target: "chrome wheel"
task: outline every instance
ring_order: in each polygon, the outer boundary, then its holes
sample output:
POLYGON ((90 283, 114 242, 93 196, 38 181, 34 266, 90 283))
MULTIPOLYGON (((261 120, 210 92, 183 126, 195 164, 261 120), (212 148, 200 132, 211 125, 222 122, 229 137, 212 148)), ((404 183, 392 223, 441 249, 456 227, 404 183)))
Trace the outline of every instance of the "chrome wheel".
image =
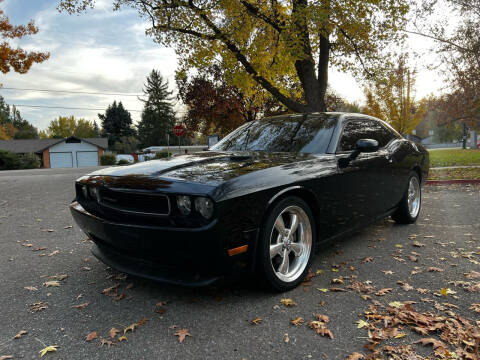
POLYGON ((417 177, 413 176, 410 180, 408 190, 408 195, 407 193, 408 199, 407 198, 408 204, 408 209, 409 213, 412 218, 416 218, 418 214, 420 209, 421 199, 421 194, 420 185, 417 177))
POLYGON ((305 211, 300 206, 287 206, 278 216, 270 233, 270 258, 272 267, 276 276, 281 280, 285 282, 293 282, 299 278, 308 264, 312 247, 312 229, 309 218, 305 211))

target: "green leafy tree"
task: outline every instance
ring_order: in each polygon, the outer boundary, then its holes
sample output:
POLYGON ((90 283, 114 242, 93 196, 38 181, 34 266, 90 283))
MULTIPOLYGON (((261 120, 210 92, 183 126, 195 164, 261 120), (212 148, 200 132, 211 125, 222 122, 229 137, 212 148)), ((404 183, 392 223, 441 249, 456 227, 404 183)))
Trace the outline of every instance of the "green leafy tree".
POLYGON ((96 135, 93 121, 89 121, 83 118, 77 119, 73 116, 65 117, 61 116, 51 121, 47 130, 40 133, 41 137, 46 138, 67 138, 71 136, 75 136, 81 138, 87 138, 96 137, 96 135))
POLYGON ((98 114, 99 119, 101 120, 102 126, 103 135, 108 137, 109 146, 112 147, 122 137, 127 136, 127 137, 136 135, 135 131, 132 127, 132 121, 131 114, 124 108, 122 103, 114 101, 106 110, 105 114, 98 114))
POLYGON ((133 136, 123 136, 117 141, 115 143, 113 147, 114 151, 118 153, 127 154, 132 154, 136 152, 138 148, 139 142, 137 138, 133 136))
POLYGON ((153 70, 147 78, 143 90, 146 100, 142 100, 144 104, 141 120, 137 126, 140 145, 144 147, 167 144, 167 135, 172 136, 173 127, 176 121, 172 103, 172 92, 168 90, 168 83, 157 70, 153 70))
MULTIPOLYGON (((294 112, 323 111, 327 108, 325 100, 327 90, 329 67, 334 66, 343 71, 349 71, 359 77, 377 75, 383 68, 391 44, 396 44, 405 36, 400 30, 405 27, 410 0, 341 0, 337 1, 291 0, 280 1, 248 0, 115 0, 117 10, 123 6, 134 8, 152 24, 147 31, 156 41, 166 46, 174 46, 179 56, 181 74, 210 65, 218 58, 227 71, 226 76, 229 84, 237 86, 246 97, 259 86, 267 91, 278 101, 294 112), (290 94, 292 82, 300 84, 297 94, 290 94)), ((61 0, 59 8, 70 13, 83 11, 94 4, 95 0, 61 0)))

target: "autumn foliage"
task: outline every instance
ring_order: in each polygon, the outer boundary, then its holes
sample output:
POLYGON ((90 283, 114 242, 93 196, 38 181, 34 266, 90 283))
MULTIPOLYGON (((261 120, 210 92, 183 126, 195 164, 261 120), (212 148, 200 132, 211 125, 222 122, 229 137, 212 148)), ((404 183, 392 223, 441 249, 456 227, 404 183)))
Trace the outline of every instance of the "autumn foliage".
POLYGON ((49 58, 49 52, 26 51, 20 48, 12 48, 10 44, 4 39, 20 39, 26 36, 37 34, 38 29, 31 20, 27 25, 19 25, 15 26, 10 23, 9 18, 5 15, 3 10, 0 10, 0 34, 4 40, 0 45, 0 71, 7 74, 12 68, 15 72, 22 73, 27 73, 33 64, 34 63, 41 63, 49 58))

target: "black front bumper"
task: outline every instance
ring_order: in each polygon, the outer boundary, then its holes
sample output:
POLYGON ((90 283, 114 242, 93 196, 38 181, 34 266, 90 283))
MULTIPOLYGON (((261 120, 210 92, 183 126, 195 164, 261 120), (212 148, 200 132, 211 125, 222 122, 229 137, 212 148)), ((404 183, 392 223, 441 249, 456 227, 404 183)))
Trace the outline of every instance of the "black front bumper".
POLYGON ((223 241, 224 235, 216 219, 206 226, 198 228, 175 228, 125 224, 104 220, 86 211, 78 202, 74 201, 70 206, 72 216, 81 229, 90 237, 95 244, 92 251, 95 256, 108 265, 120 271, 134 275, 159 281, 190 286, 202 286, 207 285, 232 272, 232 262, 223 241))

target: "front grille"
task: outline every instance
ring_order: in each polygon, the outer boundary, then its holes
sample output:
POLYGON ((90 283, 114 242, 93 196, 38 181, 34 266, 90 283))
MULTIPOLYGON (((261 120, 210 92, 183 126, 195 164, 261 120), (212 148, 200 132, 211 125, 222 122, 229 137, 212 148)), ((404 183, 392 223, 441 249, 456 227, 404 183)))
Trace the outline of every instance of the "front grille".
POLYGON ((112 190, 107 188, 99 188, 98 199, 99 205, 105 207, 128 213, 165 216, 170 214, 170 204, 168 196, 161 194, 148 193, 132 192, 128 192, 116 190, 112 190))

